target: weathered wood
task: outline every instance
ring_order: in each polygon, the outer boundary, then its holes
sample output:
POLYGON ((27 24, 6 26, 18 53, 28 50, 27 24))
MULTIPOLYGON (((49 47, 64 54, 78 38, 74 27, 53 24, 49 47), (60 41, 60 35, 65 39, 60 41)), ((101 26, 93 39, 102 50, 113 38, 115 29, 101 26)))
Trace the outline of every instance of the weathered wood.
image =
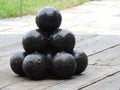
MULTIPOLYGON (((110 76, 105 79, 101 81, 98 82, 88 87, 85 88, 83 89, 82 90, 120 90, 120 73, 115 74, 115 75, 113 74, 112 76, 110 76)), ((81 90, 81 89, 80 90, 81 90)))
MULTIPOLYGON (((83 77, 81 76, 74 78, 70 80, 61 80, 63 81, 55 80, 44 80, 41 82, 42 81, 35 82, 37 83, 28 80, 24 78, 24 82, 23 80, 19 80, 19 78, 13 81, 17 81, 14 83, 12 83, 14 85, 9 85, 8 83, 8 88, 7 86, 6 90, 11 89, 19 89, 19 90, 24 88, 24 89, 28 90, 26 89, 33 89, 31 88, 35 89, 36 86, 36 89, 41 89, 45 88, 50 89, 51 86, 54 86, 54 85, 58 84, 58 88, 63 89, 61 88, 60 87, 63 87, 64 87, 64 82, 66 86, 66 81, 67 83, 67 84, 71 86, 71 88, 69 86, 68 90, 70 90, 72 87, 73 89, 73 87, 78 89, 78 87, 81 88, 79 87, 83 87, 89 84, 96 82, 96 81, 105 77, 107 76, 105 75, 108 75, 118 71, 119 69, 118 67, 114 67, 118 69, 117 70, 110 66, 111 67, 104 67, 104 66, 102 67, 101 65, 100 69, 97 68, 98 71, 96 73, 94 69, 97 67, 95 66, 91 66, 93 67, 93 71, 90 67, 90 70, 89 67, 85 73, 85 75, 87 75, 86 77, 87 77, 87 79, 85 78, 84 81, 83 81, 80 79, 84 78, 84 74, 83 77), (99 73, 104 72, 102 71, 106 68, 111 69, 109 68, 113 69, 112 72, 109 73, 109 70, 104 71, 108 74, 103 75, 102 73, 102 75, 99 73), (96 79, 91 80, 91 82, 89 81, 87 81, 90 77, 88 76, 91 76, 92 79, 94 76, 94 78, 98 78, 96 79), (88 75, 87 74, 88 72, 88 74, 91 73, 91 70, 93 75, 88 75), (101 76, 100 78, 96 77, 97 75, 101 75, 101 76), (80 84, 81 82, 86 82, 84 84, 80 84), (73 84, 74 82, 78 84, 73 84), (77 79, 78 81, 77 83, 76 81, 77 79), (95 82, 92 82, 93 80, 95 82), (78 83, 79 82, 80 82, 79 85, 78 83), (59 88, 59 84, 60 84, 60 86, 59 88), (78 86, 76 86, 74 85, 77 85, 78 86), (48 86, 49 88, 47 88, 48 86)), ((8 76, 8 78, 7 82, 11 84, 11 81, 10 76, 8 76)), ((95 58, 94 55, 90 57, 91 59, 89 61, 93 59, 98 57, 97 54, 95 58)), ((11 70, 8 70, 4 69, 8 66, 5 65, 3 68, 3 70, 9 71, 11 70)), ((104 55, 104 54, 103 52, 99 53, 101 54, 100 56, 104 55)), ((107 59, 103 61, 109 62, 107 60, 107 59)), ((115 48, 119 50, 116 46, 115 48)), ((114 54, 117 55, 118 57, 118 54, 114 54)), ((101 59, 104 58, 103 56, 101 59)), ((6 74, 8 75, 11 73, 6 74)), ((51 90, 54 88, 55 87, 51 87, 53 88, 51 90)), ((8 69, 10 69, 9 66, 8 69)), ((108 51, 110 50, 105 50, 108 51)), ((6 62, 8 63, 7 60, 6 62)), ((110 55, 112 55, 111 53, 110 55)), ((1 78, 3 78, 2 76, 1 78)))
MULTIPOLYGON (((118 72, 120 69, 120 67, 118 70, 118 67, 114 67, 110 68, 111 67, 107 67, 103 66, 105 67, 97 66, 90 66, 92 67, 88 67, 88 69, 80 76, 73 77, 72 79, 66 80, 65 81, 53 86, 45 88, 44 90, 76 90, 83 87, 87 86, 93 83, 105 78, 113 73, 118 72)), ((41 87, 37 87, 32 90, 40 90, 42 89, 38 89, 41 87)))
POLYGON ((80 48, 85 51, 88 55, 91 55, 104 50, 106 49, 110 49, 109 48, 120 44, 120 35, 99 35, 99 36, 91 38, 91 39, 84 40, 79 42, 77 42, 76 47, 76 48, 80 48))
MULTIPOLYGON (((9 65, 9 61, 6 61, 5 64, 0 67, 0 89, 10 85, 17 84, 15 83, 20 82, 24 80, 24 78, 19 77, 11 71, 11 69, 9 65)), ((0 64, 2 62, 1 60, 0 64)))
MULTIPOLYGON (((89 66, 85 72, 83 74, 79 76, 75 76, 70 79, 67 80, 51 80, 51 79, 50 80, 49 79, 48 80, 39 80, 39 81, 33 81, 26 78, 22 78, 22 77, 15 77, 14 74, 10 71, 9 67, 7 67, 6 69, 4 69, 4 71, 3 71, 4 73, 2 75, 0 75, 0 79, 2 79, 3 82, 0 82, 0 86, 1 88, 0 88, 1 90, 28 90, 28 89, 33 89, 33 90, 41 90, 41 89, 45 89, 46 90, 47 89, 47 90, 70 90, 76 88, 76 87, 79 88, 79 87, 83 87, 90 84, 90 83, 93 83, 101 79, 102 79, 112 74, 112 73, 114 73, 120 70, 120 68, 117 67, 106 67, 106 66, 103 66, 101 67, 101 66, 89 66), (1 85, 5 85, 5 86, 1 86, 1 85), (7 85, 5 85, 6 83, 7 85), (4 80, 4 79, 6 79, 4 80), (13 83, 13 82, 15 82, 13 83), (3 78, 3 79, 2 78, 3 78)), ((2 81, 0 80, 0 81, 2 81)))
POLYGON ((110 49, 103 51, 100 53, 98 53, 94 55, 89 57, 89 64, 94 65, 108 66, 114 66, 112 65, 116 66, 120 66, 120 45, 118 45, 118 46, 110 48, 110 49))
POLYGON ((23 49, 21 43, 16 43, 18 44, 9 45, 5 47, 1 48, 0 49, 0 61, 5 60, 10 60, 8 59, 12 56, 11 55, 18 51, 23 49))
MULTIPOLYGON (((25 89, 23 90, 32 89, 51 89, 55 90, 57 88, 61 90, 62 89, 67 88, 64 90, 69 89, 67 90, 71 89, 84 87, 88 85, 106 77, 111 74, 120 70, 120 68, 116 67, 115 66, 111 68, 111 65, 110 67, 106 66, 89 66, 87 70, 84 72, 85 74, 80 76, 76 76, 69 80, 48 80, 36 81, 32 81, 28 79, 19 77, 16 77, 14 73, 11 70, 9 66, 9 59, 11 55, 12 54, 20 49, 22 49, 22 47, 21 43, 16 43, 18 44, 12 44, 7 46, 9 47, 0 48, 1 55, 0 60, 0 66, 1 64, 0 71, 3 73, 1 74, 0 75, 0 81, 4 81, 2 82, 0 82, 0 88, 2 88, 4 90, 11 90, 18 89, 20 90, 25 89), (15 81, 12 81, 13 80, 15 81)), ((101 51, 107 50, 112 48, 109 48, 120 44, 119 36, 90 36, 90 38, 87 34, 87 36, 78 36, 76 37, 81 39, 77 39, 77 43, 76 48, 80 48, 84 50, 88 55, 92 55, 91 57, 98 53, 102 53, 101 51)), ((112 53, 111 56, 112 58, 112 53)))
MULTIPOLYGON (((0 36, 0 40, 2 43, 0 45, 0 52, 1 52, 0 56, 0 60, 7 60, 6 57, 7 59, 9 55, 11 55, 17 51, 23 49, 22 46, 22 42, 21 44, 22 36, 24 35, 19 35, 15 34, 17 35, 4 35, 6 36, 2 35, 0 36)), ((77 34, 76 36, 75 34, 76 40, 76 42, 81 41, 92 38, 98 36, 96 35, 91 35, 81 34, 77 34)))
MULTIPOLYGON (((17 37, 17 33, 16 35, 5 35, 5 38, 2 34, 0 40, 2 42, 0 48, 1 46, 0 50, 1 54, 0 55, 0 63, 1 67, 0 68, 2 70, 0 70, 2 73, 3 77, 0 78, 4 78, 5 76, 3 75, 8 75, 8 77, 3 81, 5 82, 1 82, 0 85, 1 87, 5 87, 10 85, 15 84, 19 82, 19 83, 24 80, 21 78, 16 79, 18 80, 14 80, 12 83, 11 81, 15 74, 13 74, 13 73, 10 68, 9 66, 8 68, 9 64, 9 60, 12 54, 21 49, 22 49, 21 41, 20 41, 22 37, 22 35, 18 35, 17 37), (12 77, 11 77, 12 73, 13 75, 12 77), (6 71, 8 72, 3 72, 6 71), (9 75, 10 73, 11 75, 9 75)), ((87 38, 91 39, 89 38, 93 37, 97 35, 89 35, 91 36, 87 35, 76 35, 77 39, 77 41, 81 41, 85 39, 89 39, 87 38)), ((39 84, 37 83, 36 83, 37 85, 39 84)), ((15 79, 17 78, 16 76, 15 79)))
POLYGON ((83 41, 89 39, 94 38, 98 36, 97 34, 73 34, 75 35, 76 43, 76 44, 81 41, 83 41))
POLYGON ((0 44, 0 48, 7 47, 9 45, 15 44, 21 42, 22 40, 22 36, 24 35, 18 34, 0 34, 0 42, 3 42, 0 44))
MULTIPOLYGON (((23 34, 0 34, 0 41, 3 43, 0 44, 0 48, 3 48, 8 46, 9 45, 16 44, 17 43, 21 43, 22 42, 23 34)), ((90 34, 92 35, 86 34, 75 34, 76 42, 78 41, 82 41, 86 39, 89 39, 98 35, 94 34, 90 34)))
MULTIPOLYGON (((74 48, 80 48, 88 54, 86 55, 89 55, 99 52, 103 50, 114 46, 119 44, 120 42, 120 36, 114 36, 110 35, 104 36, 105 35, 100 36, 92 35, 94 36, 90 35, 91 36, 87 35, 76 35, 77 39, 76 47, 74 48)), ((2 55, 0 55, 1 57, 5 56, 3 57, 7 57, 7 55, 9 55, 21 49, 22 49, 22 45, 21 45, 22 43, 21 42, 16 44, 10 45, 8 46, 7 42, 6 41, 7 46, 5 45, 2 46, 6 46, 6 47, 0 48, 0 52, 2 52, 2 55)), ((21 40, 21 39, 22 38, 18 37, 15 42, 19 41, 18 42, 21 40)), ((7 41, 9 41, 8 39, 7 41)))

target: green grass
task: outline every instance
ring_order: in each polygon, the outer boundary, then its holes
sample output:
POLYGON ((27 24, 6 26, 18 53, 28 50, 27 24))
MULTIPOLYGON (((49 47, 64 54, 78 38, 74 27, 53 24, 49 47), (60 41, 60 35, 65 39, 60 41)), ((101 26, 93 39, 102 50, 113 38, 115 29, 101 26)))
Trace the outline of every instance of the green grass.
MULTIPOLYGON (((70 7, 81 4, 82 3, 86 1, 89 1, 87 0, 22 0, 22 11, 22 15, 35 14, 41 7, 48 6, 52 6, 57 8, 58 9, 62 9, 70 7)), ((21 14, 20 9, 20 5, 21 7, 20 2, 21 0, 0 0, 0 18, 4 18, 8 17, 6 18, 11 17, 20 16, 21 14)))

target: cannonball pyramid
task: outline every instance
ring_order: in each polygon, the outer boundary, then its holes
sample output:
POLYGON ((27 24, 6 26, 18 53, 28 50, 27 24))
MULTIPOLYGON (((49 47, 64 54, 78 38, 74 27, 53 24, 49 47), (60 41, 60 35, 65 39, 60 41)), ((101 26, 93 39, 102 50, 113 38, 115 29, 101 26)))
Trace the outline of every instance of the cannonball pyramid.
POLYGON ((24 50, 22 51, 17 51, 10 59, 10 64, 12 71, 21 76, 26 76, 31 79, 36 80, 44 79, 49 77, 59 79, 65 79, 70 77, 74 75, 78 75, 83 72, 86 68, 88 64, 88 58, 86 54, 86 53, 79 49, 74 49, 75 43, 75 37, 73 33, 72 33, 68 30, 59 28, 61 24, 62 20, 62 18, 61 14, 58 10, 53 7, 43 7, 43 8, 39 10, 36 16, 35 20, 38 27, 38 29, 35 29, 31 30, 24 35, 23 38, 22 42, 24 50))

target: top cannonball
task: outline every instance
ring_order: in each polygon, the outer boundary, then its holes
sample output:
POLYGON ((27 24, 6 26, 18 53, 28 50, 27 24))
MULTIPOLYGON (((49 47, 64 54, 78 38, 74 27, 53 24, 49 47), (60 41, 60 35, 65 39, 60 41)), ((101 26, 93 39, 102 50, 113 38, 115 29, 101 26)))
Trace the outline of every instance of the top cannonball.
POLYGON ((52 33, 53 32, 58 28, 59 28, 60 24, 61 24, 62 18, 61 14, 58 10, 53 7, 45 7, 41 9, 40 9, 37 14, 35 20, 36 18, 36 23, 39 28, 43 31, 48 33, 52 33))

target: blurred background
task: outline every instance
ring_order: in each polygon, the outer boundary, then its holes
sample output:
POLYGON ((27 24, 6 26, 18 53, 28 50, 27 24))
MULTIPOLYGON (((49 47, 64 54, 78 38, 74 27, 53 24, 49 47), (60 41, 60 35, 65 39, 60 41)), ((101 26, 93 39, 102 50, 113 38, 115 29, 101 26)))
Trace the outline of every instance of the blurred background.
POLYGON ((35 14, 38 10, 39 9, 44 6, 52 6, 57 8, 58 9, 63 9, 75 6, 83 3, 87 1, 90 1, 88 0, 0 0, 0 18, 6 18, 19 16, 26 15, 30 15, 35 14))

